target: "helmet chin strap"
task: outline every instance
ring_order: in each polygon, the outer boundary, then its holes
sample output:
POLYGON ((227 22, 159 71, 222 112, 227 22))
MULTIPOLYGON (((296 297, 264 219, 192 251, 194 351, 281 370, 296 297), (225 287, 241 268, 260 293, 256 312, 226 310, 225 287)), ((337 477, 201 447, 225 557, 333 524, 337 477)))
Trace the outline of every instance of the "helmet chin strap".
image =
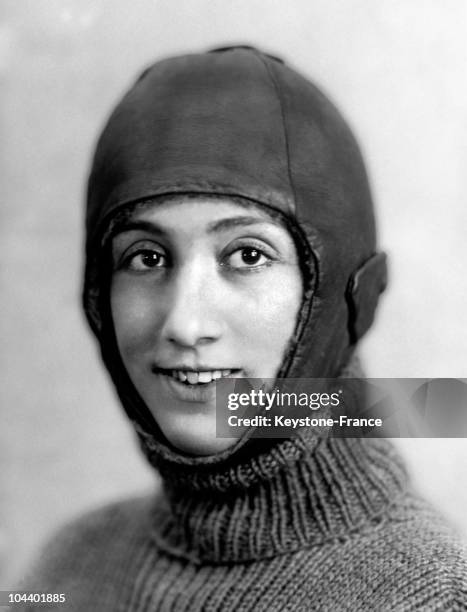
POLYGON ((378 252, 365 261, 350 277, 346 292, 346 297, 349 313, 348 324, 348 328, 351 344, 356 344, 371 326, 373 322, 376 309, 380 294, 384 291, 387 285, 388 276, 387 265, 387 258, 385 252, 378 252))

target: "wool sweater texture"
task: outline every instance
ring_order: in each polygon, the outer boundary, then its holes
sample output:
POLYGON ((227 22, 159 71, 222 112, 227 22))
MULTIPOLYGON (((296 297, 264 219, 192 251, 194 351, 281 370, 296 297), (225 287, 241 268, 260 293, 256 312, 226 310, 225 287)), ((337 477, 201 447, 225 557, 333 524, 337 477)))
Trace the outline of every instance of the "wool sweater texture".
POLYGON ((160 466, 164 485, 153 495, 116 503, 88 514, 62 529, 41 557, 38 566, 23 587, 67 595, 67 603, 39 609, 62 609, 81 612, 220 611, 299 611, 322 610, 450 611, 467 609, 467 562, 457 537, 429 505, 411 490, 403 463, 390 442, 383 439, 326 439, 312 445, 303 431, 292 440, 283 441, 261 455, 231 469, 195 473, 168 463, 160 466))

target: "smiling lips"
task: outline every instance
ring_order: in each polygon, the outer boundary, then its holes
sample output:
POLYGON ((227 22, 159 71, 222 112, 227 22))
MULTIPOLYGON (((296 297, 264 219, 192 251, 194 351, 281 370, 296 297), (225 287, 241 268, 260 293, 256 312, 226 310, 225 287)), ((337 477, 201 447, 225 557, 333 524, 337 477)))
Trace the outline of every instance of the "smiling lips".
POLYGON ((207 384, 218 379, 229 376, 240 370, 228 369, 204 370, 197 371, 189 370, 168 369, 156 368, 156 372, 173 378, 181 382, 192 385, 201 384, 207 384))

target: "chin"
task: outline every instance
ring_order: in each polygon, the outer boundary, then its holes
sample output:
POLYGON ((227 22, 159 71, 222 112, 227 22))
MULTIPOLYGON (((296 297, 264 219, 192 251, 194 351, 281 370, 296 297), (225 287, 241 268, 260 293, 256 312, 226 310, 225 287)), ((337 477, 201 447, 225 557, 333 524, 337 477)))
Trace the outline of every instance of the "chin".
POLYGON ((185 418, 181 424, 177 418, 174 423, 158 421, 163 434, 172 446, 183 454, 195 456, 207 456, 219 453, 233 446, 238 440, 238 438, 228 438, 216 437, 216 427, 215 423, 203 423, 204 419, 197 423, 198 419, 185 418))

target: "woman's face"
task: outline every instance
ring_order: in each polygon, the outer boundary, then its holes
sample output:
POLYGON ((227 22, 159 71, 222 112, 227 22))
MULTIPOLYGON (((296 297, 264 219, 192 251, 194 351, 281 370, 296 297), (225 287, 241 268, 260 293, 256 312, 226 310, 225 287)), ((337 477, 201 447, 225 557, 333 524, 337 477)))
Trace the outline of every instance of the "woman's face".
POLYGON ((260 208, 242 206, 227 198, 188 198, 181 196, 174 201, 154 204, 137 211, 112 240, 113 276, 111 287, 111 306, 118 346, 125 366, 134 385, 152 413, 165 436, 176 447, 187 454, 206 455, 217 453, 235 443, 235 438, 216 438, 215 380, 220 377, 275 378, 295 328, 302 299, 302 278, 294 240, 284 227, 260 208))

